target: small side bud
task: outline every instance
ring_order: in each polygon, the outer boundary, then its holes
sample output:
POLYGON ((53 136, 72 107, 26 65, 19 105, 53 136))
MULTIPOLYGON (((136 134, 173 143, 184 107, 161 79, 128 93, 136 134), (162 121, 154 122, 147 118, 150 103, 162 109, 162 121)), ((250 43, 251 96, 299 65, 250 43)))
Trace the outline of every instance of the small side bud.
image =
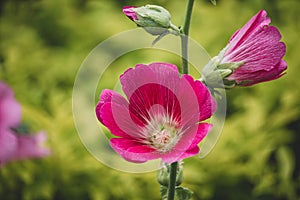
POLYGON ((169 170, 167 165, 165 164, 164 163, 162 167, 158 172, 157 176, 158 182, 161 184, 159 185, 166 186, 166 188, 169 184, 169 170))
POLYGON ((171 16, 169 12, 164 8, 160 6, 154 5, 148 5, 139 7, 133 6, 127 6, 123 7, 123 13, 130 19, 135 22, 138 26, 143 28, 149 33, 153 35, 164 35, 168 33, 173 33, 171 34, 179 35, 180 30, 179 29, 179 28, 171 23, 171 16), (171 29, 174 31, 172 32, 171 32, 167 29, 171 29))
POLYGON ((133 10, 136 14, 138 19, 135 21, 139 26, 144 27, 154 27, 169 28, 171 23, 171 16, 169 12, 167 10, 160 6, 154 5, 148 5, 144 6, 130 9, 133 10))
MULTIPOLYGON (((169 185, 170 171, 170 165, 163 163, 161 168, 158 172, 157 177, 158 181, 160 184, 160 185, 168 187, 167 186, 169 185)), ((179 161, 177 168, 176 179, 176 186, 178 186, 182 183, 183 179, 183 161, 179 161)))
POLYGON ((179 161, 177 169, 176 185, 177 186, 179 186, 183 181, 183 161, 179 161))

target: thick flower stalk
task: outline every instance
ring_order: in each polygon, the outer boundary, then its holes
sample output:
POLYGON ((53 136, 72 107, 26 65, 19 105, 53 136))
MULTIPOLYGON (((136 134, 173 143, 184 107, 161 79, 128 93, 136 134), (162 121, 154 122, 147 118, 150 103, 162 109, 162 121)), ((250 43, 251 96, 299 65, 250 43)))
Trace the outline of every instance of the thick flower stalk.
POLYGON ((266 11, 262 10, 254 16, 240 29, 234 33, 226 47, 221 51, 219 55, 213 58, 204 68, 202 72, 204 81, 209 85, 215 87, 221 86, 218 80, 220 75, 223 80, 225 87, 229 88, 235 86, 235 85, 248 86, 259 83, 276 79, 282 76, 287 67, 286 62, 282 59, 286 51, 286 47, 284 43, 280 42, 281 38, 281 35, 277 28, 269 25, 271 21, 267 16, 266 11))
POLYGON ((113 138, 109 141, 112 147, 121 157, 128 161, 136 163, 144 162, 154 159, 161 159, 166 163, 172 163, 197 154, 199 150, 198 144, 207 134, 213 125, 201 121, 208 119, 213 114, 216 109, 216 103, 207 88, 199 81, 194 81, 192 77, 188 75, 183 75, 180 77, 177 67, 168 63, 153 63, 149 65, 138 64, 135 68, 128 69, 120 78, 123 90, 127 99, 112 90, 103 90, 100 96, 100 100, 96 108, 96 113, 99 121, 107 127, 117 138, 113 138))
POLYGON ((40 145, 46 140, 46 135, 44 132, 40 132, 34 135, 28 134, 20 133, 21 111, 21 107, 19 103, 15 100, 13 92, 8 86, 1 82, 0 83, 0 166, 10 161, 19 160, 29 158, 41 157, 49 155, 50 151, 40 145))

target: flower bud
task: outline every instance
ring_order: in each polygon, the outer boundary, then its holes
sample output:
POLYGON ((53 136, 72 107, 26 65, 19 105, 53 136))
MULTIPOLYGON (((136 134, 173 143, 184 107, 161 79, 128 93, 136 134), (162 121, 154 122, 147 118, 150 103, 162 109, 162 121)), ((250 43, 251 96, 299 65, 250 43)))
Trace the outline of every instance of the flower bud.
POLYGON ((170 26, 171 16, 169 12, 167 10, 160 6, 152 5, 148 5, 144 6, 131 9, 137 14, 138 18, 137 22, 140 26, 147 27, 158 27, 169 28, 170 26))
POLYGON ((250 86, 259 83, 276 79, 284 75, 287 68, 287 63, 282 59, 286 51, 286 47, 284 43, 280 42, 281 34, 277 28, 268 24, 272 21, 267 16, 266 11, 262 10, 250 19, 242 28, 235 32, 224 49, 205 66, 202 72, 204 80, 209 87, 220 87, 220 79, 223 80, 225 88, 230 88, 236 85, 243 86, 250 86))
POLYGON ((176 182, 176 186, 179 186, 183 181, 183 161, 179 161, 178 164, 177 171, 176 182))
MULTIPOLYGON (((161 169, 158 172, 157 178, 159 183, 162 185, 167 187, 169 185, 170 171, 170 165, 164 163, 161 165, 163 165, 161 169)), ((183 179, 183 161, 179 161, 178 163, 176 177, 176 186, 178 186, 182 183, 183 179)))
POLYGON ((167 165, 165 164, 163 164, 162 168, 158 171, 157 178, 157 179, 160 184, 161 185, 162 185, 167 187, 169 184, 169 170, 167 165))
POLYGON ((127 17, 133 21, 139 26, 143 28, 149 33, 153 35, 160 35, 164 34, 169 31, 168 30, 170 27, 174 30, 179 31, 179 29, 171 23, 171 16, 169 12, 164 8, 160 6, 154 5, 148 5, 139 7, 131 6, 124 6, 123 8, 123 12, 127 17))

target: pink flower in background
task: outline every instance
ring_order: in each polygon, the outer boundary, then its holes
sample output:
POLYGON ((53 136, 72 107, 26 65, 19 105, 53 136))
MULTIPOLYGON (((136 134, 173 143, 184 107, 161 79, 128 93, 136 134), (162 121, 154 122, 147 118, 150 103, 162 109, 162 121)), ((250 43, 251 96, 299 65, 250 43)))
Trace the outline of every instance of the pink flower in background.
POLYGON ((239 30, 231 37, 229 44, 221 63, 234 62, 243 62, 244 64, 237 68, 227 79, 236 81, 240 85, 250 85, 279 78, 283 75, 283 71, 287 69, 287 64, 282 59, 286 51, 286 47, 284 43, 280 41, 281 35, 276 27, 269 25, 271 21, 267 16, 266 11, 262 10, 253 17, 239 30))
MULTIPOLYGON (((282 59, 286 51, 286 47, 284 43, 280 42, 281 38, 281 35, 276 27, 269 25, 271 21, 267 16, 266 11, 262 10, 254 16, 239 30, 232 36, 228 44, 223 51, 221 51, 218 57, 217 66, 214 70, 218 71, 219 70, 222 75, 225 85, 236 85, 247 86, 262 82, 273 80, 282 76, 287 68, 286 62, 282 59)), ((213 79, 212 72, 209 68, 214 68, 209 65, 204 68, 203 73, 207 80, 211 79, 213 79)))
POLYGON ((20 126, 21 118, 21 108, 18 102, 15 100, 13 92, 8 86, 1 82, 0 83, 0 166, 10 161, 23 159, 37 157, 42 157, 50 154, 49 150, 45 148, 40 146, 46 139, 46 134, 42 132, 34 135, 24 134, 21 135, 16 133, 14 130, 20 126))
POLYGON ((149 65, 138 64, 135 68, 128 69, 120 78, 123 90, 127 99, 112 90, 103 90, 100 96, 100 100, 96 108, 96 113, 99 120, 117 137, 110 140, 111 147, 121 156, 128 161, 137 163, 160 158, 167 163, 171 163, 195 155, 199 152, 198 144, 208 133, 212 125, 201 121, 210 118, 216 109, 216 103, 207 88, 199 81, 194 81, 192 77, 188 75, 184 75, 180 76, 176 66, 166 63, 153 63, 149 65))

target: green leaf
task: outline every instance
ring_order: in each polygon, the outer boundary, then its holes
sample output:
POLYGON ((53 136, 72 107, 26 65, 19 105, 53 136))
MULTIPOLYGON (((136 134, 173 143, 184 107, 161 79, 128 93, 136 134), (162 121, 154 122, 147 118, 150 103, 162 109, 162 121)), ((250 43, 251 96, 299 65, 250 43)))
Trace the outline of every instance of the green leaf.
POLYGON ((189 200, 191 197, 193 193, 192 191, 187 188, 182 187, 180 186, 181 187, 176 187, 175 194, 178 200, 189 200))

